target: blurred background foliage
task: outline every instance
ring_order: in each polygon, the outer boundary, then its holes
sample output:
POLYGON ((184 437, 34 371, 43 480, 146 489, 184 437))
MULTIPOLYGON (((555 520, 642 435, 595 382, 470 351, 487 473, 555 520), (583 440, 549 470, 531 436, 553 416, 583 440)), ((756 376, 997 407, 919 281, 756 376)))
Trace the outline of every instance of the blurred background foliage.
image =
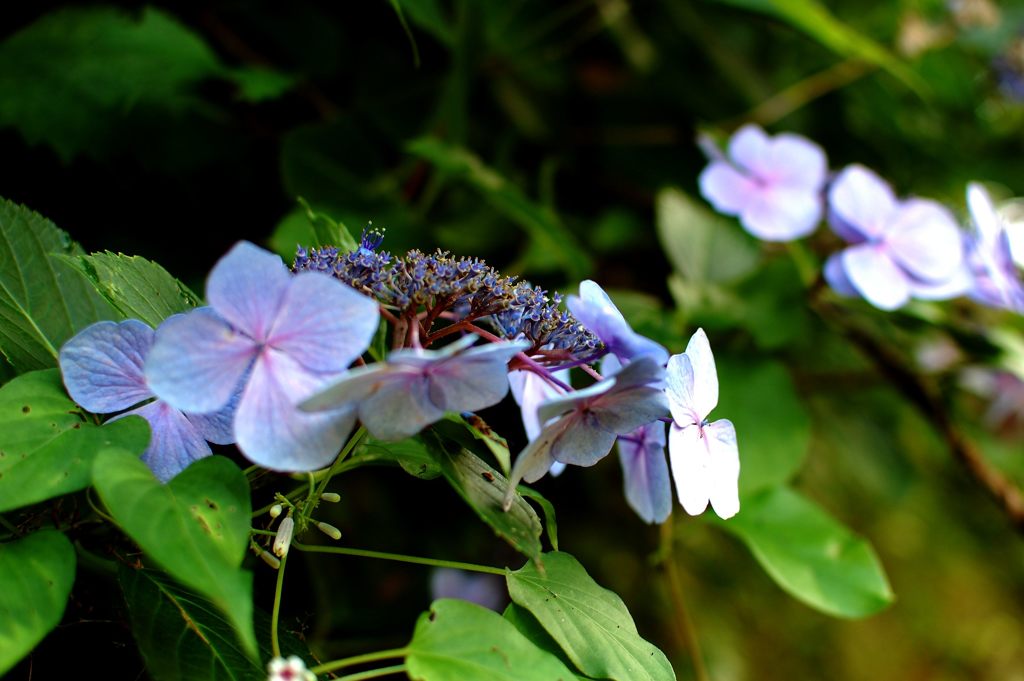
MULTIPOLYGON (((833 169, 859 161, 890 179, 899 193, 937 197, 962 215, 965 182, 983 179, 1007 197, 1024 189, 1024 6, 983 0, 832 0, 525 1, 407 0, 348 2, 202 0, 177 4, 37 2, 4 5, 0 50, 0 193, 49 217, 90 251, 108 249, 155 259, 199 292, 208 267, 238 238, 267 244, 287 258, 313 235, 301 198, 356 231, 368 221, 387 229, 387 250, 443 248, 478 257, 555 290, 572 291, 581 278, 593 277, 610 290, 637 330, 679 352, 696 326, 707 327, 719 361, 723 396, 714 416, 734 419, 739 435, 746 506, 782 503, 799 523, 809 518, 799 498, 777 498, 772 487, 793 478, 795 488, 876 547, 897 599, 886 611, 863 620, 833 619, 780 591, 735 537, 744 527, 675 514, 676 564, 710 679, 1024 680, 1024 545, 1005 516, 952 459, 945 442, 835 323, 809 302, 808 287, 836 240, 821 232, 799 253, 755 242, 732 221, 714 216, 696 194, 696 178, 705 161, 694 141, 699 130, 720 138, 745 121, 804 134, 824 146, 833 169)), ((838 309, 917 371, 933 370, 945 403, 1003 473, 1023 483, 1019 322, 964 306, 916 306, 889 316, 846 301, 838 309)), ((659 530, 644 526, 624 504, 617 465, 609 461, 538 485, 558 508, 561 543, 629 604, 643 634, 665 649, 682 679, 693 678, 689 649, 655 558, 659 530)), ((429 597, 425 570, 341 558, 304 556, 309 582, 286 601, 285 622, 326 657, 403 643, 429 597)), ((355 546, 502 564, 517 561, 440 481, 421 481, 394 468, 356 471, 342 479, 335 523, 355 546)), ((74 595, 64 625, 14 673, 46 678, 67 663, 56 652, 98 646, 129 679, 141 670, 128 630, 74 595)), ((493 426, 517 449, 525 443, 519 424, 495 410, 493 426)), ((271 576, 260 574, 256 599, 270 603, 271 576)), ((106 588, 82 575, 77 589, 106 588)), ((779 521, 778 536, 798 531, 779 521)))

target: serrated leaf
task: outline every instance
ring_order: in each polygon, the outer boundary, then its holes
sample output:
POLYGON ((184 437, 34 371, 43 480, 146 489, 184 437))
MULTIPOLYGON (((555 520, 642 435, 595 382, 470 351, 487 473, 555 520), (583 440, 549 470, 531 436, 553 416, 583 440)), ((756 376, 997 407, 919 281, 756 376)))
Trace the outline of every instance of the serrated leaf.
POLYGON ((710 520, 743 540, 772 579, 791 595, 814 608, 838 617, 858 618, 876 613, 892 602, 894 597, 882 566, 871 545, 832 518, 820 508, 791 489, 778 487, 744 498, 741 512, 728 521, 710 520))
MULTIPOLYGON (((146 664, 147 672, 157 681, 266 681, 266 669, 248 656, 238 643, 230 623, 212 602, 185 589, 158 571, 132 568, 120 565, 118 578, 127 603, 133 634, 146 664)), ((267 644, 270 639, 270 617, 256 610, 256 628, 261 641, 260 660, 270 659, 272 653, 267 644)), ((293 636, 281 631, 279 638, 283 656, 296 655, 308 661, 310 652, 293 636)))
POLYGON ((588 676, 619 681, 668 681, 677 678, 664 653, 640 636, 633 620, 621 598, 613 592, 598 585, 572 555, 562 552, 552 552, 543 555, 543 571, 532 562, 515 571, 507 570, 506 575, 510 595, 513 601, 530 612, 559 645, 576 667, 588 676))
POLYGON ((572 233, 568 231, 553 212, 531 200, 517 187, 467 149, 453 145, 432 137, 424 137, 412 141, 406 147, 408 152, 432 163, 440 170, 467 183, 479 192, 497 210, 522 228, 528 234, 534 247, 531 252, 553 259, 572 279, 584 279, 592 269, 592 263, 572 233))
POLYGON ((252 574, 240 568, 246 550, 251 519, 251 504, 247 479, 235 464, 221 456, 212 456, 196 461, 165 485, 158 482, 145 464, 121 450, 106 449, 97 456, 93 469, 94 484, 104 503, 117 523, 151 558, 176 579, 208 598, 226 615, 237 633, 247 654, 255 657, 257 650, 253 629, 252 574))
POLYGON ((0 545, 0 583, 4 584, 0 592, 0 676, 6 673, 60 622, 74 581, 76 562, 75 552, 70 541, 60 532, 44 530, 15 541, 0 545))
POLYGON ((138 319, 155 328, 164 320, 173 314, 186 312, 200 304, 200 298, 186 286, 171 275, 160 265, 141 257, 103 252, 66 259, 83 273, 96 289, 123 317, 138 319))
POLYGON ((86 488, 90 484, 93 461, 100 449, 116 446, 139 455, 145 450, 150 437, 148 423, 140 417, 129 417, 101 426, 86 419, 66 394, 61 383, 59 369, 50 369, 23 374, 0 388, 0 513, 86 488))
POLYGON ((0 199, 0 351, 18 373, 54 366, 60 346, 78 331, 96 321, 115 318, 117 314, 82 275, 55 255, 77 255, 82 252, 67 234, 33 211, 4 199, 0 199))
POLYGON ((415 681, 570 681, 576 677, 555 656, 537 647, 498 614, 475 604, 455 599, 441 599, 434 602, 429 613, 422 614, 417 622, 412 640, 408 646, 406 662, 409 678, 415 681))

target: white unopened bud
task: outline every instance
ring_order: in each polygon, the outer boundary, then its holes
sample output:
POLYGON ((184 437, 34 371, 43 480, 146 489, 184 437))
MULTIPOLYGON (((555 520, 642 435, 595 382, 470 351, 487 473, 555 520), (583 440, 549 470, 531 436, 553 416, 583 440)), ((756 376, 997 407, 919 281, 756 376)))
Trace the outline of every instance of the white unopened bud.
POLYGON ((334 540, 339 540, 341 536, 341 533, 339 529, 329 524, 322 522, 317 522, 317 527, 325 534, 334 540))
POLYGON ((280 516, 283 510, 282 504, 275 504, 269 509, 269 514, 272 518, 276 518, 280 516))
POLYGON ((326 502, 335 503, 339 502, 341 497, 338 493, 327 492, 322 494, 321 495, 320 499, 326 502))
POLYGON ((280 568, 280 560, 276 557, 270 553, 265 550, 260 550, 259 556, 264 562, 272 568, 276 570, 280 568))
POLYGON ((291 543, 294 530, 294 521, 290 515, 282 520, 276 535, 272 547, 273 553, 280 557, 284 557, 287 553, 291 543))

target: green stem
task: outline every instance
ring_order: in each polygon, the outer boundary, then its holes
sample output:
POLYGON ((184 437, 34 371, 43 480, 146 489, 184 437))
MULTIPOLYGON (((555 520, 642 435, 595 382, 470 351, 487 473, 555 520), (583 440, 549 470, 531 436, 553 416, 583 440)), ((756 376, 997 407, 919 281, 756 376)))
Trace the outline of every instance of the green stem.
POLYGON ((320 482, 319 486, 315 491, 315 498, 318 498, 325 491, 328 484, 340 465, 354 449, 365 436, 367 432, 365 427, 361 425, 354 435, 350 439, 325 475, 320 482))
POLYGON ((335 681, 362 681, 405 672, 406 668, 405 664, 400 664, 389 667, 381 668, 338 677, 335 681))
POLYGON ((280 565, 278 572, 273 605, 271 623, 271 644, 272 652, 274 657, 281 657, 281 653, 278 634, 283 581, 287 559, 287 551, 280 559, 280 565))
POLYGON ((293 541, 291 546, 302 551, 326 553, 387 560, 438 567, 445 567, 477 572, 505 576, 504 568, 499 568, 469 563, 383 552, 343 547, 308 545, 293 541))
POLYGON ((659 554, 661 558, 661 565, 670 595, 677 621, 677 627, 690 654, 694 669, 694 675, 697 681, 708 681, 709 679, 694 626, 684 602, 682 586, 676 569, 673 545, 674 541, 673 518, 671 514, 661 526, 659 554))
POLYGON ((310 669, 313 673, 318 675, 328 673, 345 667, 394 658, 403 657, 408 654, 408 648, 400 648, 373 652, 327 662, 310 669))

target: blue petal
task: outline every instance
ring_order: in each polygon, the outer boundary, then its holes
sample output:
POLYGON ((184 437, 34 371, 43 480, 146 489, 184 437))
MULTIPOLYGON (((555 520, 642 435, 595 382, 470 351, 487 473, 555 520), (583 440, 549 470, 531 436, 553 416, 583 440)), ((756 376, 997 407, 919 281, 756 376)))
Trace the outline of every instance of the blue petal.
POLYGON ((182 471, 193 462, 211 454, 210 448, 191 422, 178 410, 161 400, 156 400, 137 409, 117 417, 132 415, 142 416, 149 422, 151 433, 150 444, 140 457, 151 469, 161 482, 166 482, 182 471))
POLYGON ((154 331, 147 325, 137 320, 129 320, 119 323, 109 321, 99 322, 84 329, 66 343, 60 350, 59 361, 65 385, 73 400, 89 411, 96 413, 111 413, 125 409, 153 396, 143 375, 143 362, 153 343, 154 331))
MULTIPOLYGON (((515 400, 520 406, 524 429, 528 440, 533 440, 538 436, 542 428, 537 413, 538 406, 542 403, 558 397, 562 391, 534 372, 525 370, 510 372, 509 377, 511 391, 515 400)), ((556 379, 568 384, 570 376, 568 370, 553 372, 556 379)))
POLYGON ((223 445, 235 443, 234 426, 234 421, 241 395, 239 390, 229 401, 225 406, 218 411, 204 414, 185 413, 185 415, 192 423, 205 440, 213 443, 223 445))
POLYGON ((208 308, 201 308, 184 315, 176 315, 168 319, 158 328, 155 342, 145 362, 145 374, 151 391, 177 408, 190 413, 208 413, 222 408, 234 395, 257 353, 259 348, 250 338, 240 333, 208 308))
POLYGON ((580 296, 567 296, 567 306, 574 316, 605 343, 609 350, 625 361, 642 356, 651 356, 659 365, 664 365, 668 357, 668 351, 657 343, 634 332, 607 294, 596 282, 585 280, 580 285, 580 296))
POLYGON ((509 477, 509 486, 503 504, 504 509, 508 510, 515 495, 515 489, 519 482, 524 480, 529 483, 534 482, 544 476, 555 462, 552 452, 552 447, 573 423, 570 419, 561 419, 545 427, 537 438, 530 442, 524 450, 517 456, 509 477))
POLYGON ((631 508, 647 523, 662 523, 671 512, 672 496, 668 467, 665 454, 665 425, 659 421, 647 425, 618 440, 618 449, 624 477, 624 493, 631 508))
POLYGON ((206 285, 207 300, 211 307, 230 324, 257 341, 265 341, 278 314, 291 277, 282 260, 277 256, 248 242, 243 241, 235 245, 212 269, 206 285))
POLYGON ((430 398, 428 379, 416 369, 392 367, 379 383, 376 391, 359 404, 359 418, 374 437, 383 440, 397 440, 412 436, 427 426, 443 418, 445 410, 437 406, 430 398))
POLYGON ((470 349, 435 364, 429 371, 429 395, 432 402, 443 411, 476 411, 493 405, 501 401, 509 391, 508 372, 508 363, 513 356, 529 347, 528 342, 509 342, 491 344, 470 349))
POLYGON ((622 391, 614 391, 591 402, 587 408, 603 429, 616 434, 624 434, 668 415, 669 411, 668 402, 663 391, 647 386, 641 386, 622 391))
POLYGON ((568 464, 583 466, 591 466, 595 464, 609 453, 616 439, 616 433, 606 429, 597 421, 584 412, 577 412, 561 419, 569 424, 565 431, 551 446, 551 455, 555 460, 568 464))

